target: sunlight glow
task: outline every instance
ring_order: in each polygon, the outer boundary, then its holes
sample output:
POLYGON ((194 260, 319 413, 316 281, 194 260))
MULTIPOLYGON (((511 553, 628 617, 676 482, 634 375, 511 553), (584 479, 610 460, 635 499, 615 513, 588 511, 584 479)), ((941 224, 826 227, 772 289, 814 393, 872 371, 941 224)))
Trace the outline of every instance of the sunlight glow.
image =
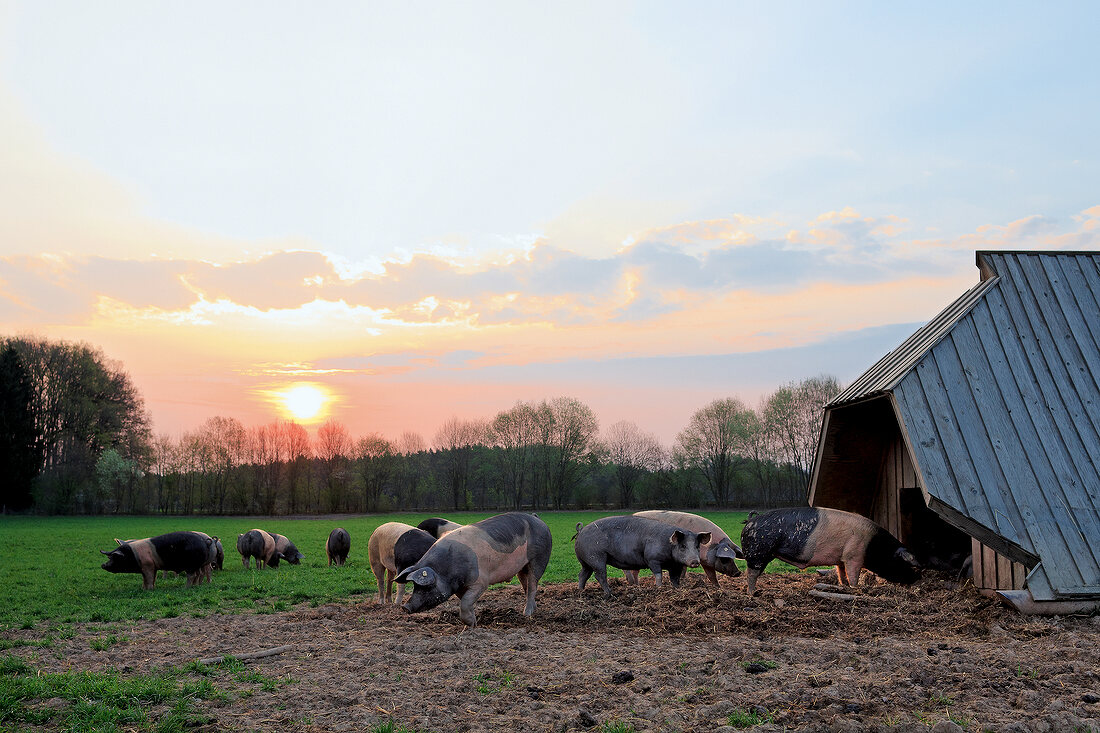
POLYGON ((283 408, 289 415, 298 420, 308 421, 318 416, 329 400, 329 395, 324 389, 317 385, 308 383, 299 383, 283 391, 277 393, 283 408))

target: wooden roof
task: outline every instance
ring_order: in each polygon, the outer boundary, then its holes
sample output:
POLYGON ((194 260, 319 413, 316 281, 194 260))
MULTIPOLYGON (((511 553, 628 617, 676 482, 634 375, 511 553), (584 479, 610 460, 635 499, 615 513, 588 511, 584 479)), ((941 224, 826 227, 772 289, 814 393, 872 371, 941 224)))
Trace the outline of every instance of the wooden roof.
MULTIPOLYGON (((889 400, 918 471, 929 507, 970 535, 1034 567, 1027 584, 1036 600, 1100 595, 1100 252, 984 252, 976 253, 982 280, 865 373, 827 407, 827 413, 870 400, 889 400)), ((842 464, 824 455, 830 449, 823 438, 810 496, 823 474, 842 464)))

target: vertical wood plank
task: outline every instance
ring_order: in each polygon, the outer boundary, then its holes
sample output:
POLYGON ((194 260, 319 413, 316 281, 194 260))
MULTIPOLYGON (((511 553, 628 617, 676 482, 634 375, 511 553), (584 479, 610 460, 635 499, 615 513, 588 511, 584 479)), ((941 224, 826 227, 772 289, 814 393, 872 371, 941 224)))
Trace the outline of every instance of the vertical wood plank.
POLYGON ((974 580, 975 584, 978 588, 985 588, 986 563, 985 558, 985 547, 979 542, 975 540, 974 560, 975 574, 974 580))
POLYGON ((1020 563, 1013 563, 1013 582, 1012 589, 1017 590, 1023 589, 1026 576, 1026 568, 1020 563))
POLYGON ((1013 574, 1012 563, 1007 557, 997 554, 997 589, 1013 589, 1013 574))

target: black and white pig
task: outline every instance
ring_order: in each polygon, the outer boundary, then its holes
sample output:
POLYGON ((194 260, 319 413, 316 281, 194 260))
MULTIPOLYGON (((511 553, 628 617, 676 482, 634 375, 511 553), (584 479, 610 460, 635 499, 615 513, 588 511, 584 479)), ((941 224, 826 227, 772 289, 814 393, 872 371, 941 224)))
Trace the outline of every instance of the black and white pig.
POLYGON ((143 578, 143 589, 154 589, 157 571, 163 570, 186 573, 188 587, 197 584, 204 567, 208 567, 213 553, 211 537, 199 532, 179 531, 148 538, 124 541, 116 539, 118 547, 110 551, 99 551, 108 558, 101 566, 104 570, 114 573, 140 573, 143 578))
POLYGON ((512 512, 497 515, 453 530, 437 541, 416 564, 401 571, 396 579, 398 583, 414 582, 413 592, 402 608, 411 613, 436 607, 455 594, 459 597, 459 618, 470 627, 476 626, 475 603, 490 585, 509 581, 517 575, 527 598, 523 614, 530 617, 535 611, 537 586, 549 562, 552 546, 551 532, 545 522, 531 514, 512 512))
MULTIPOLYGON (((710 540, 699 547, 700 564, 708 581, 718 588, 717 572, 732 577, 740 576, 741 572, 734 559, 743 557, 741 550, 720 527, 710 520, 698 515, 684 512, 661 510, 634 512, 634 516, 651 519, 696 532, 710 532, 710 540)), ((637 584, 638 570, 625 570, 625 574, 628 582, 637 584)))
POLYGON ((700 563, 700 546, 708 543, 711 538, 710 531, 695 532, 651 519, 634 516, 614 516, 597 520, 583 527, 578 522, 575 549, 581 568, 578 578, 578 588, 582 591, 593 572, 606 598, 611 596, 606 569, 608 565, 624 570, 650 569, 654 575, 656 587, 661 587, 663 570, 667 570, 673 587, 677 587, 687 567, 698 567, 700 563))
MULTIPOLYGON (((288 538, 280 534, 275 533, 271 533, 272 538, 274 539, 277 558, 297 566, 305 557, 288 538)), ((278 561, 276 560, 274 567, 278 567, 278 561)))
MULTIPOLYGON (((379 603, 390 603, 393 599, 392 591, 395 580, 400 571, 417 563, 436 541, 435 537, 427 531, 399 522, 386 522, 374 530, 368 541, 368 559, 377 581, 379 603)), ((399 583, 397 591, 396 603, 401 605, 405 592, 405 583, 399 583)))
POLYGON ((331 531, 326 543, 325 549, 328 560, 328 565, 331 566, 335 563, 338 567, 343 566, 350 551, 351 542, 349 533, 344 528, 336 528, 331 531))
POLYGON ((800 568, 821 565, 836 565, 840 584, 858 586, 860 570, 864 568, 891 582, 910 584, 919 579, 916 559, 899 541, 883 528, 861 515, 830 508, 800 507, 774 510, 748 518, 742 531, 741 542, 747 565, 748 593, 754 596, 756 581, 772 559, 778 559, 800 568))
MULTIPOLYGON (((194 532, 209 542, 209 562, 200 569, 199 575, 197 583, 206 582, 211 582, 212 572, 213 568, 221 569, 224 557, 224 552, 220 540, 216 535, 212 537, 202 532, 194 532)), ((167 578, 170 573, 177 576, 181 573, 168 570, 162 570, 162 578, 167 578)), ((121 546, 124 542, 116 538, 116 542, 121 546)))
POLYGON ((417 528, 430 533, 437 540, 449 532, 463 526, 442 518, 435 517, 421 521, 417 526, 417 528))
POLYGON ((261 569, 266 566, 277 567, 281 556, 276 549, 275 538, 269 533, 260 529, 253 529, 245 533, 238 535, 237 548, 242 557, 242 563, 246 569, 250 568, 252 558, 256 559, 256 569, 261 569))

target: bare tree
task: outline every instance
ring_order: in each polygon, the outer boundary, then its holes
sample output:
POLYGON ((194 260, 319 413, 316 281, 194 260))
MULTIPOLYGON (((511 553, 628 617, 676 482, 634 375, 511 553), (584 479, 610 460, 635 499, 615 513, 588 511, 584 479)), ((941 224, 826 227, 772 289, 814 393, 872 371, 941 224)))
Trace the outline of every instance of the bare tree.
POLYGON ((766 399, 762 417, 769 430, 775 433, 779 459, 790 463, 804 479, 808 480, 819 441, 825 404, 839 393, 840 385, 835 377, 823 375, 782 386, 766 399))
POLYGON ((312 453, 308 434, 304 427, 292 421, 279 424, 277 445, 279 460, 285 465, 286 491, 288 510, 292 514, 297 512, 302 505, 308 505, 309 490, 308 483, 311 474, 309 470, 309 460, 312 453), (307 482, 306 488, 299 487, 303 479, 307 482))
POLYGON ((536 407, 519 401, 514 407, 498 414, 489 425, 489 439, 499 450, 493 454, 503 485, 513 507, 517 509, 521 508, 529 477, 534 455, 534 448, 539 436, 536 407))
POLYGON ((355 447, 356 462, 363 484, 364 509, 369 512, 379 511, 380 500, 386 483, 394 472, 396 455, 393 445, 380 434, 372 433, 357 440, 355 447))
POLYGON ((230 483, 239 466, 246 462, 248 451, 248 443, 247 432, 240 422, 234 418, 216 416, 207 420, 199 429, 198 436, 208 454, 210 477, 209 491, 206 498, 207 504, 204 508, 206 512, 224 513, 230 483))
POLYGON ((178 505, 178 492, 182 470, 183 471, 180 447, 166 434, 160 434, 153 439, 150 473, 153 474, 156 493, 153 503, 159 513, 167 513, 178 505))
POLYGON ((757 422, 755 414, 737 398, 727 398, 713 401, 693 414, 688 426, 678 436, 678 447, 690 465, 700 472, 717 506, 722 507, 728 505, 736 470, 742 466, 748 451, 749 433, 757 422))
POLYGON ((268 425, 256 427, 249 431, 250 461, 253 467, 252 484, 252 510, 268 514, 274 514, 278 501, 278 493, 281 469, 279 461, 278 435, 279 431, 277 422, 268 425))
POLYGON ((352 439, 345 426, 331 418, 318 428, 315 449, 323 482, 328 491, 329 511, 336 511, 344 507, 346 499, 347 463, 353 451, 352 439))
POLYGON ((586 405, 578 400, 568 397, 559 397, 551 401, 550 408, 553 416, 550 443, 555 455, 554 472, 552 476, 551 491, 555 509, 564 508, 565 499, 575 488, 578 482, 591 467, 588 461, 596 445, 596 440, 599 430, 599 423, 593 411, 586 405))
POLYGON ((447 475, 447 482, 451 489, 453 508, 457 510, 468 508, 467 492, 469 487, 471 463, 474 446, 484 441, 488 424, 479 420, 462 420, 454 416, 445 422, 435 436, 435 444, 443 453, 444 469, 447 475))
POLYGON ((399 508, 406 509, 412 508, 417 502, 417 495, 422 479, 426 472, 426 459, 427 443, 419 433, 412 431, 405 431, 398 440, 395 449, 400 456, 398 467, 399 476, 397 480, 398 490, 398 502, 399 508))
POLYGON ((607 450, 608 459, 614 467, 619 491, 619 506, 624 509, 633 506, 636 486, 644 475, 659 468, 662 455, 662 447, 654 434, 643 431, 633 422, 621 421, 615 423, 608 428, 603 439, 603 443, 607 450))

